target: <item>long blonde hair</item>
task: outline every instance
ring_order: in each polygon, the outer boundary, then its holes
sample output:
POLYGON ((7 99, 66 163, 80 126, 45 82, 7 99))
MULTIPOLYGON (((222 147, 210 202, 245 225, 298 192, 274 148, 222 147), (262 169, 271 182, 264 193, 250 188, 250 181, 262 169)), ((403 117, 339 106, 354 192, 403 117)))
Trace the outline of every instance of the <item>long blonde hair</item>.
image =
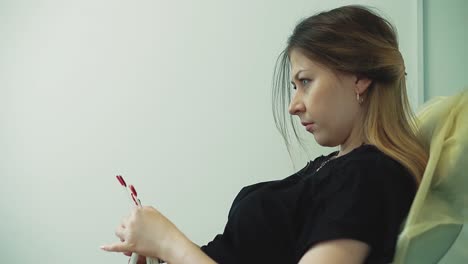
POLYGON ((289 116, 296 138, 298 138, 294 122, 286 110, 291 99, 290 78, 290 60, 289 55, 292 49, 297 48, 310 59, 325 65, 334 71, 363 75, 373 80, 365 95, 365 101, 363 105, 365 114, 362 130, 365 138, 384 153, 398 161, 409 170, 419 184, 425 169, 428 157, 428 151, 419 138, 417 120, 408 101, 406 87, 406 75, 403 57, 399 51, 395 28, 389 22, 366 7, 359 5, 350 5, 319 13, 303 20, 296 26, 288 41, 288 45, 280 55, 275 68, 273 95, 273 111, 275 122, 286 143, 290 154, 286 116, 289 116))

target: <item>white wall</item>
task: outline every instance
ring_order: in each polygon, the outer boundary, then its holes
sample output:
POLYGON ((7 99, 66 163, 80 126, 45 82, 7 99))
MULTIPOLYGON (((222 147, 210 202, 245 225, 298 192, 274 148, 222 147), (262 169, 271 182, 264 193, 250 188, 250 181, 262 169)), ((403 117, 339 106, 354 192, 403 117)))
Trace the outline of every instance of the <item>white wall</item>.
POLYGON ((424 0, 424 60, 425 70, 424 75, 425 101, 436 96, 449 96, 457 93, 468 87, 468 77, 467 73, 468 51, 467 47, 468 39, 468 33, 467 29, 468 23, 468 1, 464 0, 447 0, 443 1, 431 0, 424 0))
MULTIPOLYGON (((170 219, 198 245, 205 244, 223 230, 231 202, 241 187, 255 182, 285 178, 304 165, 306 159, 296 159, 294 169, 272 118, 270 96, 273 67, 278 55, 299 19, 319 11, 353 3, 363 3, 378 7, 397 26, 402 53, 406 61, 411 102, 418 102, 417 77, 416 1, 266 1, 217 1, 213 0, 133 1, 66 1, 60 0, 34 1, 2 0, 0 6, 0 174, 3 187, 1 193, 0 255, 3 263, 31 262, 38 263, 126 263, 126 256, 103 252, 98 248, 101 244, 116 241, 114 229, 122 217, 129 212, 128 202, 114 176, 119 173, 136 186, 143 203, 153 205, 170 219)), ((305 134, 314 149, 310 158, 333 150, 317 147, 312 136, 305 134)))
MULTIPOLYGON (((467 47, 468 39, 468 18, 467 14, 468 10, 468 1, 464 0, 447 0, 443 1, 433 0, 423 0, 424 22, 424 96, 426 101, 437 96, 450 96, 458 93, 468 88, 467 64, 468 60, 468 51, 467 47)), ((468 229, 465 224, 460 234, 448 253, 441 259, 440 264, 464 263, 468 258, 468 253, 465 248, 468 243, 468 229)))

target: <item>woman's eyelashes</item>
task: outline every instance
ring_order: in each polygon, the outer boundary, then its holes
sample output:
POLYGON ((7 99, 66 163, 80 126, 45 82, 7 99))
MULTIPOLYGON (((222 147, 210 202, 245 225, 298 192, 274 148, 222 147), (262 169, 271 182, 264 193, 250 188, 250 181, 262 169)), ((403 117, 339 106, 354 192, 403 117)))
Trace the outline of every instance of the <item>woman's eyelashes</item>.
MULTIPOLYGON (((311 80, 310 79, 302 78, 300 79, 298 79, 301 86, 305 86, 309 84, 311 80)), ((296 86, 293 82, 292 85, 292 87, 295 91, 297 87, 296 86)))

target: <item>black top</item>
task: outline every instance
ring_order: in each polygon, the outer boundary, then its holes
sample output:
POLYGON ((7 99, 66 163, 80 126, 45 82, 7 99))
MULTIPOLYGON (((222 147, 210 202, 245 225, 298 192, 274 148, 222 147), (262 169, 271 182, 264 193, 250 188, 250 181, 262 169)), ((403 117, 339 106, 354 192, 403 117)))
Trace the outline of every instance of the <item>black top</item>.
POLYGON ((365 263, 390 263, 393 259, 397 238, 415 195, 417 187, 413 177, 402 165, 382 152, 372 145, 362 145, 347 154, 331 160, 320 169, 315 171, 324 161, 338 153, 338 150, 326 156, 320 156, 310 162, 303 168, 285 179, 263 182, 244 187, 234 199, 223 234, 216 235, 214 240, 200 248, 219 264, 277 263, 286 264, 297 264, 302 257, 313 245, 326 240, 345 238, 363 241, 371 247, 371 251, 365 263))

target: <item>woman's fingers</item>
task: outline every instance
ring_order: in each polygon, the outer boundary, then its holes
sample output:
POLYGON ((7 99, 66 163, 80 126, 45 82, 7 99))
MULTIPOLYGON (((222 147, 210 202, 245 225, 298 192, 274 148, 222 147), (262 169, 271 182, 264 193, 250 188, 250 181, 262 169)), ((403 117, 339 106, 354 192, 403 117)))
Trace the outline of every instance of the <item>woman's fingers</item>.
MULTIPOLYGON (((180 231, 175 226, 172 222, 171 222, 158 211, 152 207, 144 207, 142 208, 134 208, 129 216, 123 218, 121 223, 115 228, 115 235, 119 238, 120 242, 100 247, 104 250, 112 252, 120 252, 130 257, 132 252, 137 252, 146 255, 154 256, 159 255, 163 256, 166 255, 165 249, 169 247, 166 244, 179 241, 177 239, 184 236, 179 236, 180 231), (176 237, 177 241, 171 239, 176 237)), ((146 263, 146 259, 143 257, 138 263, 146 263)))
POLYGON ((116 229, 115 231, 115 235, 120 238, 121 243, 122 242, 125 241, 124 232, 125 231, 123 227, 121 226, 123 225, 119 225, 116 229))
MULTIPOLYGON (((139 255, 139 257, 137 263, 137 264, 146 263, 146 257, 144 256, 139 255)), ((123 254, 129 257, 131 257, 133 253, 131 252, 123 252, 123 254)))
POLYGON ((122 217, 121 222, 120 226, 121 225, 124 229, 126 226, 128 221, 129 215, 122 217))
MULTIPOLYGON (((139 255, 139 257, 137 261, 137 264, 144 264, 148 263, 146 261, 146 257, 144 256, 139 255)), ((125 255, 131 257, 132 253, 133 252, 124 252, 125 255)), ((129 260, 130 262, 130 257, 129 260)))
POLYGON ((118 242, 120 243, 116 243, 108 245, 104 245, 100 247, 103 250, 111 252, 127 252, 131 251, 131 246, 124 242, 125 243, 118 242))

